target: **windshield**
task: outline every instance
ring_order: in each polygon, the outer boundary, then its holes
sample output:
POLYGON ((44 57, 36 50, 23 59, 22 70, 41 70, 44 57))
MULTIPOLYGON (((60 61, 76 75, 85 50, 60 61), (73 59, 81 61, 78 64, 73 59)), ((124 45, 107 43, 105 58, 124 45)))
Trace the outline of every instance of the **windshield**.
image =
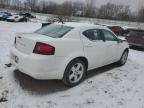
POLYGON ((50 24, 52 25, 49 25, 40 29, 35 32, 35 33, 44 35, 56 38, 61 38, 62 37, 67 33, 73 29, 73 27, 66 26, 62 25, 50 24))

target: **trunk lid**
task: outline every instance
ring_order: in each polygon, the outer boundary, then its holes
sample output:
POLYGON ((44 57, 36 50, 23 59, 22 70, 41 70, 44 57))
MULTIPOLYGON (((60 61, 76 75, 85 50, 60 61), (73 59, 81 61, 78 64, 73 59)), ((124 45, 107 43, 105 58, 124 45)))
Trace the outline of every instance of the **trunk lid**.
POLYGON ((50 41, 55 39, 47 36, 46 36, 33 33, 26 34, 22 33, 24 34, 20 33, 22 34, 17 34, 15 40, 15 48, 21 52, 27 54, 31 54, 33 51, 36 44, 36 42, 40 42, 48 40, 46 41, 50 41))

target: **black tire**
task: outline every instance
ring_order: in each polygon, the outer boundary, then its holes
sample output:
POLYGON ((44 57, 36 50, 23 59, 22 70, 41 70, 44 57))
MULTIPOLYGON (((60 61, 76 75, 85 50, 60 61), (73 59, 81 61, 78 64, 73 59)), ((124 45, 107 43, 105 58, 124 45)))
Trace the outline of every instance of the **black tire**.
POLYGON ((127 48, 123 53, 120 60, 117 62, 119 66, 121 66, 125 65, 126 61, 127 63, 128 54, 129 52, 127 48), (125 54, 127 55, 125 59, 125 61, 123 61, 123 56, 124 58, 125 54))
MULTIPOLYGON (((86 72, 87 68, 86 70, 86 65, 82 60, 78 59, 74 59, 74 60, 70 62, 66 68, 64 73, 63 80, 62 80, 65 85, 69 87, 72 87, 77 85, 84 79, 86 72), (72 67, 73 67, 78 64, 81 64, 83 67, 83 73, 80 79, 76 82, 72 83, 69 78, 72 71, 72 67)), ((75 78, 74 77, 74 79, 75 79, 75 78)))

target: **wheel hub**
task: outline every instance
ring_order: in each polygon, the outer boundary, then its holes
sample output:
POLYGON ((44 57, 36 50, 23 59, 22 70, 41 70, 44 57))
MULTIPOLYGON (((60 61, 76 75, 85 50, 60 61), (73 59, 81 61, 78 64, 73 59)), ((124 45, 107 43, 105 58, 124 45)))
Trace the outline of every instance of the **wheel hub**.
POLYGON ((82 77, 84 72, 84 68, 82 64, 80 63, 75 64, 71 69, 70 72, 69 79, 71 83, 75 83, 79 81, 79 79, 80 81, 82 77))

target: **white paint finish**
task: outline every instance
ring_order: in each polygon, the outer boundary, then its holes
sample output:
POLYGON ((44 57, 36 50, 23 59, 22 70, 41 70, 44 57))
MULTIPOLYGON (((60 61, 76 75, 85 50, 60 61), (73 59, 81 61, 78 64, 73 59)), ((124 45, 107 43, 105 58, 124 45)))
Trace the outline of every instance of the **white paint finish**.
POLYGON ((15 22, 19 22, 20 20, 21 19, 25 17, 18 15, 13 15, 8 18, 6 19, 11 20, 15 22))
POLYGON ((128 43, 127 45, 124 41, 123 43, 114 42, 94 41, 96 42, 91 41, 85 37, 82 33, 84 30, 93 29, 93 28, 97 29, 101 29, 110 30, 106 28, 101 26, 89 24, 81 23, 66 23, 60 25, 65 25, 70 26, 75 28, 63 37, 61 38, 53 38, 42 35, 32 34, 21 34, 22 43, 26 45, 28 44, 29 46, 23 48, 21 45, 18 45, 18 48, 21 48, 21 50, 18 50, 14 47, 11 51, 11 62, 19 69, 23 72, 37 79, 62 79, 66 67, 70 61, 78 57, 85 57, 88 61, 88 70, 103 66, 117 61, 120 59, 121 55, 126 48, 128 48, 128 43), (51 45, 55 47, 55 54, 50 56, 34 54, 33 52, 34 44, 34 43, 39 42, 45 43, 51 45), (17 56, 19 58, 19 62, 17 63, 16 64, 13 56, 17 56), (77 34, 73 37, 74 33, 77 34))
POLYGON ((105 48, 106 50, 105 42, 101 41, 91 41, 87 39, 87 38, 83 36, 83 38, 84 52, 87 59, 88 59, 89 65, 88 69, 93 69, 95 67, 96 68, 101 66, 104 65, 105 57, 105 52, 106 54, 105 48))

